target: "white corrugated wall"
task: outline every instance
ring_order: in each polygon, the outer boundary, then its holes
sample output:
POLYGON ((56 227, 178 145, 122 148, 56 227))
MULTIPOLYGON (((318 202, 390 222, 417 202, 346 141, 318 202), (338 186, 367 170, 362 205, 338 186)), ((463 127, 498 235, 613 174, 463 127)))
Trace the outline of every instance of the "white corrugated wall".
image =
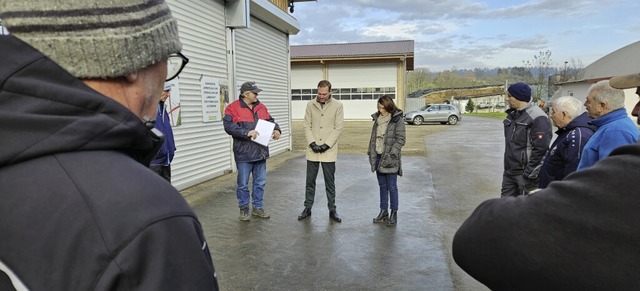
POLYGON ((202 96, 200 82, 202 76, 217 78, 221 80, 228 80, 226 32, 224 10, 224 2, 219 0, 167 0, 175 18, 178 20, 180 37, 183 44, 183 52, 190 60, 187 66, 181 74, 179 80, 182 124, 174 128, 177 150, 172 167, 173 176, 172 183, 176 188, 181 189, 192 186, 228 172, 232 169, 230 146, 231 139, 224 131, 221 121, 203 123, 202 102, 202 96))
MULTIPOLYGON (((259 100, 264 103, 282 130, 282 138, 278 141, 271 141, 269 146, 271 156, 291 149, 290 137, 291 135, 290 116, 289 61, 289 52, 285 48, 289 47, 287 35, 256 18, 252 16, 250 29, 235 29, 236 82, 255 81, 259 88, 263 90, 259 95, 259 100)), ((239 92, 235 92, 236 99, 239 92)))

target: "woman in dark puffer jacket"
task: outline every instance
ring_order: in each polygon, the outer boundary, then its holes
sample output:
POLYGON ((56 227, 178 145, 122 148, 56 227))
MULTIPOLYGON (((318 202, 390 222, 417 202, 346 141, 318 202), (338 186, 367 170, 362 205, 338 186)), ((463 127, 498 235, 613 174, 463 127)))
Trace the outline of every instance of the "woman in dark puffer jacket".
POLYGON ((378 216, 372 220, 375 223, 386 222, 387 226, 395 226, 397 222, 398 198, 397 177, 402 175, 401 160, 401 148, 405 145, 406 136, 403 113, 395 104, 392 98, 387 95, 380 97, 377 103, 378 111, 372 115, 374 123, 368 149, 368 153, 372 172, 376 172, 377 179, 380 189, 380 212, 378 216), (390 214, 388 210, 389 205, 391 209, 390 214))

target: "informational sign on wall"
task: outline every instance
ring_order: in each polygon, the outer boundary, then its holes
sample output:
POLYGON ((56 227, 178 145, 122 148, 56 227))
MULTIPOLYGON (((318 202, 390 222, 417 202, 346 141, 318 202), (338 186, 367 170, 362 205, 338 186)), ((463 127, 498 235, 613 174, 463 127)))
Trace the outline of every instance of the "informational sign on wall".
POLYGON ((203 76, 201 79, 202 105, 203 117, 203 122, 222 121, 222 108, 221 95, 221 91, 219 79, 210 77, 203 76))

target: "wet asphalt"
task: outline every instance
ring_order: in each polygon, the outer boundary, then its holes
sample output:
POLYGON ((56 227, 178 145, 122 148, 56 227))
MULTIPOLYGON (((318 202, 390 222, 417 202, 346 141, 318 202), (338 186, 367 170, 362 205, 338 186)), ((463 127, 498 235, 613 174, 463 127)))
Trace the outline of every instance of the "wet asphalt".
POLYGON ((298 222, 297 217, 303 209, 306 162, 303 152, 295 151, 283 153, 268 160, 267 185, 265 189, 264 208, 271 213, 271 218, 265 219, 253 216, 250 222, 240 221, 235 190, 235 174, 226 175, 182 191, 202 222, 222 290, 489 290, 457 267, 450 254, 452 238, 457 228, 479 203, 487 199, 499 197, 504 146, 501 120, 465 116, 458 125, 421 125, 426 126, 448 126, 445 130, 425 136, 426 156, 403 156, 404 175, 398 179, 399 191, 398 225, 394 227, 371 223, 378 213, 379 198, 376 177, 371 171, 365 154, 339 154, 336 166, 336 204, 343 223, 332 222, 329 218, 322 174, 318 175, 315 201, 311 218, 298 222))

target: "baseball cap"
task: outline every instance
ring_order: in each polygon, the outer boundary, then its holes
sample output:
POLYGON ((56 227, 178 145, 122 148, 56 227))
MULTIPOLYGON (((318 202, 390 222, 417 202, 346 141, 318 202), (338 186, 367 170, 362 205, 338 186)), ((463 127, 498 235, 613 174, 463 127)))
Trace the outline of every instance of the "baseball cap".
POLYGON ((258 88, 254 81, 249 81, 251 82, 246 82, 241 85, 240 92, 241 94, 247 91, 250 91, 257 94, 263 90, 259 88, 258 88))

